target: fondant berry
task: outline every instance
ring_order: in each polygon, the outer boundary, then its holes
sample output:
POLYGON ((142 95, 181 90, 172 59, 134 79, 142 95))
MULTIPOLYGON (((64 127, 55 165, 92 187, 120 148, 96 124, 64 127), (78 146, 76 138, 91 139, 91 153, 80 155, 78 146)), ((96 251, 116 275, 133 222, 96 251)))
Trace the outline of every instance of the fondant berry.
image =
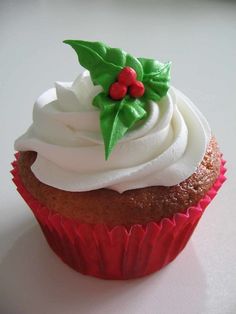
POLYGON ((117 82, 113 83, 110 87, 109 92, 110 97, 115 100, 119 100, 123 98, 124 98, 124 97, 127 93, 127 87, 119 82, 117 82))
POLYGON ((129 86, 135 83, 137 75, 135 70, 133 68, 126 66, 128 67, 124 67, 120 72, 118 76, 118 80, 120 83, 126 85, 124 86, 129 86))
POLYGON ((145 91, 145 88, 142 82, 138 81, 134 81, 136 82, 129 87, 129 92, 130 96, 135 98, 142 97, 145 91))

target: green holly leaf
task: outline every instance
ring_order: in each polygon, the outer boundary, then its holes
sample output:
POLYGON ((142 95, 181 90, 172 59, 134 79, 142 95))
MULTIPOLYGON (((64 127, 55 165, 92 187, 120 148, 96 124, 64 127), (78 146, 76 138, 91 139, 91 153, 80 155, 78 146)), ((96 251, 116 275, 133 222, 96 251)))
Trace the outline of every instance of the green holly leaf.
POLYGON ((138 58, 138 59, 141 63, 143 67, 143 83, 145 87, 145 93, 142 99, 147 101, 149 100, 158 101, 167 94, 168 88, 169 90, 170 72, 171 62, 166 63, 164 64, 152 59, 138 58))
POLYGON ((91 42, 79 40, 65 40, 64 43, 69 44, 77 53, 80 64, 89 71, 94 85, 101 85, 104 91, 96 96, 93 101, 93 105, 100 109, 100 125, 105 147, 105 155, 107 160, 116 143, 126 134, 126 132, 140 120, 144 118, 147 114, 145 106, 149 100, 158 101, 167 94, 169 88, 170 74, 170 69, 171 63, 161 63, 152 59, 136 58, 117 48, 112 48, 100 42, 91 42), (110 87, 117 79, 119 73, 126 66, 133 68, 136 72, 138 80, 144 83, 145 92, 142 98, 131 98, 128 93, 123 99, 119 101, 111 99, 108 95, 110 87))
POLYGON ((106 93, 108 93, 111 84, 115 82, 120 71, 126 66, 130 66, 136 71, 138 80, 142 80, 143 76, 143 69, 140 61, 136 58, 128 54, 122 50, 117 48, 112 48, 100 42, 91 42, 79 40, 65 40, 64 43, 69 44, 76 52, 78 56, 80 64, 85 68, 90 71, 90 73, 92 80, 95 85, 101 85, 106 93))
POLYGON ((106 160, 108 159, 110 154, 114 147, 117 143, 125 134, 130 128, 134 126, 136 122, 140 120, 146 116, 146 111, 144 108, 145 104, 139 99, 133 99, 128 96, 119 101, 115 101, 106 96, 107 95, 103 92, 94 97, 93 105, 100 109, 100 125, 103 137, 105 148, 105 156, 106 160))

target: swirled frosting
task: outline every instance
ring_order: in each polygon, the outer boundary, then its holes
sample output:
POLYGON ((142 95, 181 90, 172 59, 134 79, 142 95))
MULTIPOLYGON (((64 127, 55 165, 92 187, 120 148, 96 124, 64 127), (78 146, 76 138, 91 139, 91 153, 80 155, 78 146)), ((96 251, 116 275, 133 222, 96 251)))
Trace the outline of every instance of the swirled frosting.
POLYGON ((37 157, 32 167, 32 171, 39 180, 48 185, 67 191, 87 191, 102 188, 108 188, 121 192, 132 189, 161 185, 166 186, 173 186, 183 181, 194 173, 204 156, 211 134, 209 126, 205 118, 187 97, 175 88, 171 88, 166 96, 157 103, 151 102, 147 104, 149 112, 148 117, 133 129, 117 144, 108 161, 104 157, 104 146, 99 124, 99 110, 92 106, 92 100, 102 89, 98 86, 94 86, 90 78, 89 72, 85 71, 72 83, 56 83, 54 88, 48 90, 38 98, 34 106, 33 115, 33 123, 26 133, 16 140, 15 149, 21 151, 31 150, 37 152, 37 157))

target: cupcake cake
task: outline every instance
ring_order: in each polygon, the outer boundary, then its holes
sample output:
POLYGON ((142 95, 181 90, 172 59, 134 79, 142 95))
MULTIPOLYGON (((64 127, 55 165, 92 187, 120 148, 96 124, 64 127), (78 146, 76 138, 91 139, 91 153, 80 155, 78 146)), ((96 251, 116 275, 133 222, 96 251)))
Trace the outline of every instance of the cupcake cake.
POLYGON ((15 141, 16 159, 13 163, 13 178, 18 190, 35 215, 51 248, 65 263, 81 273, 107 279, 129 279, 143 276, 158 270, 173 260, 184 248, 206 207, 214 197, 225 179, 224 162, 216 140, 212 134, 207 121, 191 101, 181 92, 170 85, 170 62, 164 63, 155 60, 143 58, 136 58, 117 48, 112 48, 100 42, 92 42, 77 40, 66 40, 65 43, 71 46, 77 54, 80 63, 86 70, 72 83, 57 82, 54 87, 42 94, 35 103, 33 111, 33 122, 29 129, 15 141))

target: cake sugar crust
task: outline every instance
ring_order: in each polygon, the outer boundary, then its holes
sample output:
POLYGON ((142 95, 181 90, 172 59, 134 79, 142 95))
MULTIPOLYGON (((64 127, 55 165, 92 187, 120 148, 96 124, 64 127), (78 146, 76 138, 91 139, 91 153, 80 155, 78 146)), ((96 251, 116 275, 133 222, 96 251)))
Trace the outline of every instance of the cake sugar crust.
POLYGON ((204 157, 194 174, 179 184, 171 187, 157 186, 148 187, 130 190, 120 193, 106 188, 84 192, 70 192, 61 190, 47 185, 41 182, 36 178, 31 170, 31 166, 35 160, 37 153, 32 151, 20 152, 20 156, 18 160, 19 173, 23 183, 28 191, 42 204, 48 208, 72 219, 77 219, 81 222, 86 223, 104 223, 111 227, 117 225, 124 225, 128 227, 134 224, 145 224, 151 221, 159 221, 165 217, 170 217, 179 212, 184 213, 188 207, 196 205, 201 198, 209 191, 219 175, 221 162, 221 156, 216 139, 212 137, 204 157))

